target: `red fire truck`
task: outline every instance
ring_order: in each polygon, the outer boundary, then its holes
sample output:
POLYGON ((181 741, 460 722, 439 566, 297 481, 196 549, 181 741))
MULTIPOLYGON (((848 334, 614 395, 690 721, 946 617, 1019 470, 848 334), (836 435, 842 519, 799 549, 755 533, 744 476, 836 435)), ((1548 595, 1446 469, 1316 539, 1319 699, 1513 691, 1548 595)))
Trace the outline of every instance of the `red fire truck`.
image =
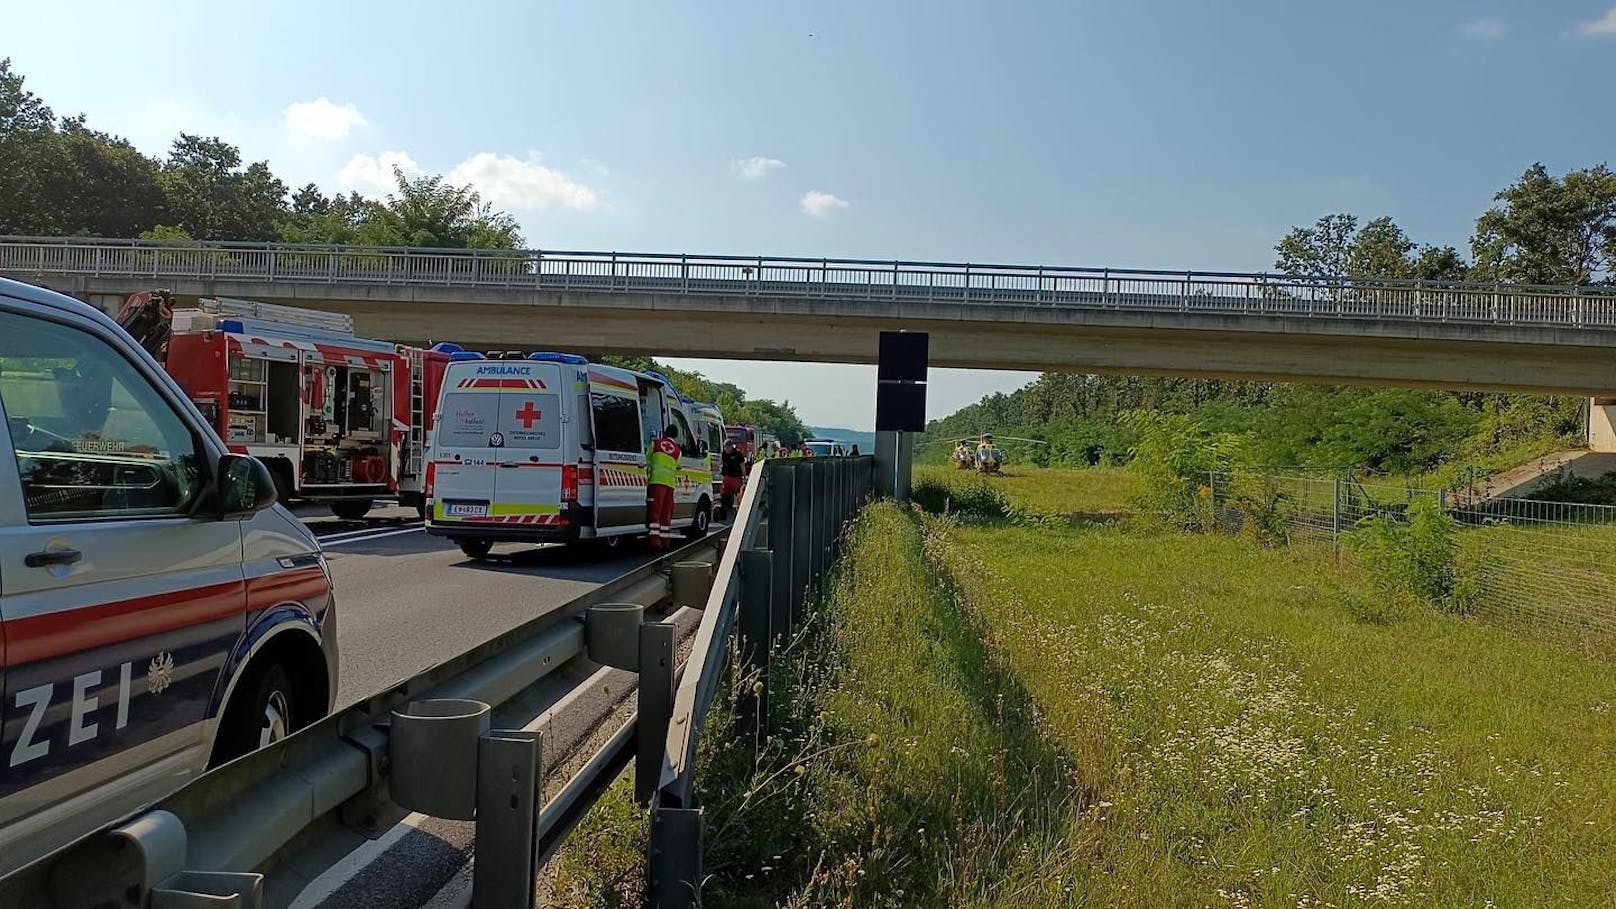
POLYGON ((346 519, 362 518, 378 498, 395 497, 406 507, 424 508, 424 453, 431 426, 431 408, 450 354, 356 337, 347 315, 239 300, 201 299, 195 307, 177 308, 167 291, 150 291, 130 296, 117 321, 159 360, 202 411, 231 451, 253 455, 270 467, 282 497, 329 504, 334 514, 346 519))

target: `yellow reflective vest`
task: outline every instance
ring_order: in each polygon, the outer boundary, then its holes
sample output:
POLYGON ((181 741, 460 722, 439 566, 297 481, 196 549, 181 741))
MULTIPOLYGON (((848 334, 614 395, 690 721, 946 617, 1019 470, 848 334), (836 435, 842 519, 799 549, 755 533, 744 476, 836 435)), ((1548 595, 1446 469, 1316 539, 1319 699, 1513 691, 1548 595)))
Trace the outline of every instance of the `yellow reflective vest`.
POLYGON ((648 484, 677 487, 680 452, 679 446, 671 439, 659 438, 647 449, 648 484))

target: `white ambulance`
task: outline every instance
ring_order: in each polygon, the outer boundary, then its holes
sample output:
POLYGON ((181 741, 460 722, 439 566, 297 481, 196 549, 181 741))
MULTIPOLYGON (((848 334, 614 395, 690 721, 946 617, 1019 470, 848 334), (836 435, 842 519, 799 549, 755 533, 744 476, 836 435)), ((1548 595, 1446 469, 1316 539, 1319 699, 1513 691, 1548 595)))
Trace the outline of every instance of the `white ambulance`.
POLYGON ((647 533, 646 449, 663 428, 672 425, 682 452, 673 523, 695 537, 708 531, 713 505, 708 441, 695 435, 692 412, 665 377, 592 363, 574 354, 536 352, 523 359, 490 359, 474 352, 452 353, 437 404, 427 472, 427 533, 455 540, 469 557, 483 559, 497 542, 613 542, 647 533))

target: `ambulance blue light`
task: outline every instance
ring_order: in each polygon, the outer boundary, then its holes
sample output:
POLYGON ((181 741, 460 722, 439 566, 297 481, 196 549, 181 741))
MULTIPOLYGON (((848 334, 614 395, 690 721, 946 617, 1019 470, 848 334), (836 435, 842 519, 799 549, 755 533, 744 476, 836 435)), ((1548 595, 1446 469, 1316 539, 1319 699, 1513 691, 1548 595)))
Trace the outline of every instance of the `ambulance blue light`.
POLYGON ((478 360, 488 359, 483 354, 478 352, 458 351, 450 354, 449 358, 452 362, 478 360))
POLYGON ((589 363, 586 357, 574 354, 540 351, 528 353, 527 359, 534 361, 555 362, 576 365, 581 365, 589 363))
POLYGON ((463 352, 464 348, 456 343, 448 342, 440 342, 429 349, 434 352, 451 354, 463 352))

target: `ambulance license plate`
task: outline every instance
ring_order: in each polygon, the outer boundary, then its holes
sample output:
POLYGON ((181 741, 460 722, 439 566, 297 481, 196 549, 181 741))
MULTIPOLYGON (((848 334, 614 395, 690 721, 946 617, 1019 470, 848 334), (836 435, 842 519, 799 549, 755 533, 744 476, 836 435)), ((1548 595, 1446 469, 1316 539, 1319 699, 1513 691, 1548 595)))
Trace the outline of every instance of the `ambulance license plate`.
POLYGON ((488 513, 488 503, 445 503, 445 512, 448 517, 486 517, 488 513))

